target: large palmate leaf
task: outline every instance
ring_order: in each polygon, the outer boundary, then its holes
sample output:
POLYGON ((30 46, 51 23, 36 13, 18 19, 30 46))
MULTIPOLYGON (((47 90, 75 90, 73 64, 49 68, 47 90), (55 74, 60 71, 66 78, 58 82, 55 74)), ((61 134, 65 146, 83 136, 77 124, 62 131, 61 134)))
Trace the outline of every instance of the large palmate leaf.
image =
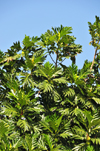
POLYGON ((64 127, 65 131, 59 135, 62 136, 60 137, 67 138, 73 136, 73 134, 70 129, 70 122, 69 122, 65 124, 64 127))
POLYGON ((40 83, 39 87, 41 91, 42 89, 44 93, 47 92, 52 92, 54 90, 54 86, 51 84, 46 80, 45 80, 41 83, 40 83))
POLYGON ((65 138, 65 137, 73 135, 72 134, 70 130, 70 122, 64 123, 62 125, 63 120, 62 119, 63 115, 58 118, 57 119, 56 115, 52 116, 50 116, 45 118, 43 117, 41 121, 41 123, 44 128, 44 129, 48 130, 51 134, 56 136, 57 135, 58 135, 65 138), (63 133, 60 132, 64 131, 63 132, 63 133))
MULTIPOLYGON (((72 137, 76 139, 80 140, 82 141, 80 142, 85 141, 84 145, 89 144, 91 144, 91 141, 94 145, 94 143, 99 144, 100 128, 100 116, 99 118, 98 114, 95 114, 91 115, 93 114, 89 111, 85 110, 85 112, 84 110, 82 115, 81 113, 80 120, 83 126, 77 126, 73 127, 72 132, 73 130, 73 135, 72 137), (98 134, 97 132, 98 130, 98 134), (96 139, 95 137, 96 135, 96 139)), ((85 147, 81 146, 81 142, 80 144, 76 146, 73 150, 80 150, 78 149, 83 148, 85 147)))
POLYGON ((59 78, 53 79, 54 82, 61 83, 65 84, 67 82, 65 77, 63 77, 59 78))
POLYGON ((8 150, 12 150, 12 151, 16 150, 17 151, 18 147, 20 147, 22 143, 22 140, 19 134, 19 133, 14 131, 15 129, 14 124, 12 120, 8 121, 8 120, 3 121, 1 120, 0 124, 0 128, 3 130, 0 132, 0 149, 8 150))
POLYGON ((8 57, 10 56, 5 57, 4 60, 3 59, 0 63, 4 63, 4 65, 9 65, 9 61, 11 61, 19 59, 21 56, 21 54, 17 54, 13 56, 8 57))
POLYGON ((39 65, 41 62, 42 64, 42 57, 45 55, 37 56, 34 54, 31 58, 30 60, 29 56, 26 55, 26 67, 30 69, 31 70, 35 67, 39 65))
POLYGON ((81 148, 84 148, 85 144, 86 143, 82 143, 78 145, 71 150, 79 151, 81 148))
POLYGON ((35 81, 34 82, 30 73, 20 73, 21 75, 20 79, 22 80, 20 80, 22 87, 23 85, 23 88, 27 87, 25 86, 34 88, 38 85, 37 84, 35 81))
POLYGON ((95 97, 91 98, 98 104, 100 104, 100 99, 95 97))
POLYGON ((30 126, 26 120, 27 119, 19 119, 19 121, 17 123, 18 126, 24 130, 24 132, 29 130, 30 128, 30 126))
POLYGON ((65 149, 65 147, 60 144, 58 145, 56 145, 55 141, 49 134, 47 135, 48 134, 43 134, 43 139, 46 145, 46 147, 47 145, 50 150, 51 151, 62 151, 63 150, 64 151, 65 149))
POLYGON ((14 117, 15 116, 19 116, 18 111, 15 107, 14 109, 11 105, 7 105, 4 107, 2 107, 2 112, 1 113, 6 115, 10 117, 13 116, 14 117))
POLYGON ((51 64, 48 62, 47 62, 44 64, 44 68, 43 66, 40 68, 39 69, 37 72, 42 76, 48 79, 49 77, 50 79, 56 77, 60 75, 62 75, 62 69, 60 69, 58 68, 56 72, 54 65, 53 67, 53 64, 51 64))
POLYGON ((37 151, 38 147, 38 141, 37 141, 39 136, 38 133, 34 133, 33 135, 27 134, 26 133, 25 138, 22 143, 23 148, 27 150, 32 151, 34 150, 37 151))
POLYGON ((0 137, 1 137, 7 132, 8 128, 6 124, 2 121, 0 119, 0 129, 1 129, 0 133, 0 137))

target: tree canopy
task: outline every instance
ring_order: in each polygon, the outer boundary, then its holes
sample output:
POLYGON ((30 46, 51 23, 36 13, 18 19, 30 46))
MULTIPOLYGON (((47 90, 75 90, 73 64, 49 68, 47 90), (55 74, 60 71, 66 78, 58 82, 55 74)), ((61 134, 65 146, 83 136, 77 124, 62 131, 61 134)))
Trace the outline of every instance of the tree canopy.
POLYGON ((85 151, 100 151, 100 72, 100 19, 96 15, 96 19, 93 24, 88 21, 89 28, 89 32, 91 36, 91 40, 89 44, 94 47, 94 57, 92 62, 85 60, 82 69, 78 69, 78 67, 76 64, 76 56, 82 52, 82 45, 74 43, 76 38, 72 35, 72 27, 67 27, 60 26, 47 31, 39 37, 30 37, 25 35, 22 47, 19 41, 13 44, 5 53, 0 50, 0 150, 3 151, 61 151, 69 151, 73 150, 78 151, 84 150, 85 151), (64 63, 65 59, 71 59, 72 63, 68 66, 64 63), (51 62, 47 61, 48 55, 51 59, 51 62))

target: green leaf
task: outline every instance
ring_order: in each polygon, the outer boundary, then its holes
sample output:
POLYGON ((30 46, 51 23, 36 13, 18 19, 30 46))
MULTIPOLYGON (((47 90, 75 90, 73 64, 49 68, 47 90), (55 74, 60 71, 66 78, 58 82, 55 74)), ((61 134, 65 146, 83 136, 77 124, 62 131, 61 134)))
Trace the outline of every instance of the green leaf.
POLYGON ((52 151, 53 147, 52 141, 52 137, 48 134, 49 135, 43 134, 45 138, 45 142, 46 140, 48 147, 49 145, 50 150, 52 151))
POLYGON ((30 126, 26 120, 19 119, 17 123, 18 126, 24 130, 24 132, 29 130, 30 128, 30 126))
POLYGON ((65 27, 61 30, 60 37, 63 37, 64 35, 72 33, 72 31, 71 33, 72 27, 65 27))
POLYGON ((26 48, 28 48, 28 47, 32 46, 32 42, 30 40, 32 39, 30 37, 25 35, 25 38, 23 39, 23 43, 26 48))
POLYGON ((7 132, 8 128, 6 124, 1 120, 0 121, 0 137, 1 137, 7 132))
POLYGON ((49 130, 49 132, 53 133, 53 132, 50 128, 49 123, 46 122, 44 118, 43 118, 41 122, 40 122, 44 128, 47 128, 45 129, 49 130))
POLYGON ((53 91, 54 87, 53 85, 49 84, 50 83, 46 80, 41 83, 39 85, 40 90, 43 90, 44 94, 45 92, 49 92, 53 91))
POLYGON ((17 109, 13 108, 10 104, 8 105, 7 105, 4 107, 2 107, 2 113, 8 116, 19 116, 17 109))
POLYGON ((92 143, 97 145, 98 143, 100 146, 100 138, 92 138, 91 141, 94 142, 92 143))
POLYGON ((67 82, 65 77, 60 77, 62 78, 56 78, 52 80, 56 82, 59 83, 64 83, 65 84, 67 82))
POLYGON ((54 35, 50 37, 49 40, 52 42, 57 42, 57 35, 54 35))
POLYGON ((85 143, 80 143, 80 144, 73 148, 72 150, 78 151, 85 146, 85 143))
POLYGON ((100 104, 100 99, 95 97, 92 97, 93 100, 98 104, 100 104))
POLYGON ((29 151, 32 151, 32 137, 31 139, 30 135, 26 134, 28 135, 25 135, 25 140, 28 146, 29 151))
POLYGON ((63 115, 62 116, 58 118, 55 122, 56 127, 56 131, 54 132, 57 132, 60 125, 61 124, 63 115))
POLYGON ((91 122, 93 118, 91 112, 86 110, 85 110, 83 112, 86 117, 86 118, 88 121, 88 126, 90 129, 91 125, 91 122))

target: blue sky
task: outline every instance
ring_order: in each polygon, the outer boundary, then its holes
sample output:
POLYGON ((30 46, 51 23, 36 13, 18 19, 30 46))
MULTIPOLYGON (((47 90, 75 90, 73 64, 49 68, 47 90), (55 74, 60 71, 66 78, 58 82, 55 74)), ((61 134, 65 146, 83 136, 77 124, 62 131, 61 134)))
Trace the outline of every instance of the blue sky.
MULTIPOLYGON (((0 1, 0 49, 4 52, 6 52, 14 42, 19 41, 20 41, 22 45, 22 41, 25 36, 25 34, 30 37, 35 36, 39 36, 47 31, 47 29, 51 29, 51 27, 57 27, 61 25, 66 26, 71 26, 73 29, 73 35, 77 38, 76 43, 77 44, 81 44, 83 52, 79 55, 77 56, 76 63, 80 69, 83 66, 84 60, 89 59, 87 60, 91 61, 93 60, 94 52, 94 48, 91 46, 89 46, 89 42, 91 41, 91 36, 89 35, 88 26, 88 21, 92 23, 95 21, 95 15, 99 16, 100 18, 100 0, 2 0, 4 1, 0 1)), ((68 65, 71 63, 68 59, 67 61, 66 59, 65 64, 68 65)))

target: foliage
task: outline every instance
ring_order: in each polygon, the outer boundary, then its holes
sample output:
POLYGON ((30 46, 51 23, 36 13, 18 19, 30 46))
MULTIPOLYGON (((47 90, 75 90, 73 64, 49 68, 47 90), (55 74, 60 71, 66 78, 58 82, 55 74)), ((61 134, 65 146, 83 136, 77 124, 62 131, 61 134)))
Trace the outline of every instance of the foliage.
POLYGON ((39 37, 30 37, 25 35, 25 37, 23 40, 23 46, 21 46, 19 41, 15 43, 4 53, 0 50, 0 131, 0 151, 60 151, 69 151, 73 150, 80 151, 82 150, 87 151, 99 151, 100 145, 100 72, 100 52, 99 54, 100 46, 100 19, 96 15, 96 20, 93 24, 88 22, 89 26, 89 30, 92 40, 90 43, 95 49, 94 58, 92 62, 85 60, 84 64, 81 70, 75 65, 76 59, 76 55, 82 52, 82 46, 74 43, 76 38, 72 35, 72 27, 65 27, 61 26, 57 28, 52 27, 52 31, 48 30, 43 34, 39 37), (67 66, 64 61, 69 58, 70 58, 72 62, 71 66, 67 66), (51 59, 51 62, 47 61, 46 60, 49 55, 51 59))

